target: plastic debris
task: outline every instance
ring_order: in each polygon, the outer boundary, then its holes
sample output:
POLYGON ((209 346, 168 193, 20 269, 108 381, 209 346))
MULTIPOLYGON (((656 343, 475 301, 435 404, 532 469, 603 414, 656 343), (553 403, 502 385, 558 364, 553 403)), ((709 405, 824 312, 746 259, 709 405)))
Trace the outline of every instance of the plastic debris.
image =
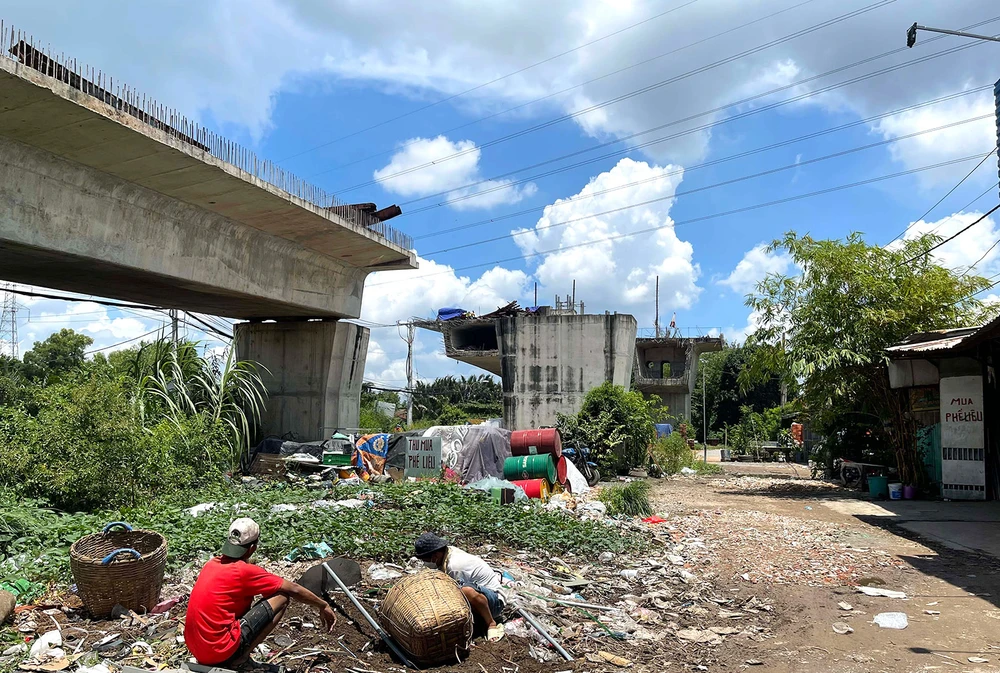
POLYGON ((691 468, 687 467, 681 467, 680 474, 687 476, 692 476, 697 474, 697 471, 691 468))
POLYGON ((30 649, 29 656, 34 659, 58 658, 66 654, 59 649, 62 644, 62 638, 60 630, 53 630, 44 634, 34 641, 30 649))
POLYGON ((368 575, 375 581, 386 581, 396 579, 402 577, 402 573, 389 567, 388 564, 373 564, 368 569, 368 575))
POLYGON ((181 599, 180 597, 173 598, 162 601, 156 605, 150 610, 150 614, 158 614, 165 613, 180 603, 181 599))
POLYGON ((904 592, 867 586, 858 586, 857 591, 868 596, 877 597, 882 597, 896 599, 905 599, 906 595, 904 592))
POLYGON ((703 630, 695 628, 690 628, 677 631, 676 635, 680 639, 690 642, 715 645, 722 643, 723 639, 720 635, 709 630, 703 630))
POLYGON ((19 643, 6 648, 0 655, 5 657, 28 652, 28 648, 27 644, 23 643, 19 643))
POLYGON ((296 511, 300 508, 296 505, 292 504, 276 504, 271 506, 271 512, 275 513, 282 512, 287 512, 296 511))
POLYGON ((882 628, 897 629, 905 629, 908 625, 908 619, 906 614, 901 612, 887 612, 876 615, 873 622, 882 628))
POLYGON ((934 610, 923 610, 924 614, 930 615, 932 616, 941 615, 940 611, 934 610))
POLYGON ((602 552, 598 557, 598 561, 601 563, 609 563, 614 560, 615 556, 612 552, 602 552))
POLYGON ((850 604, 846 602, 840 602, 839 601, 838 606, 841 610, 847 611, 849 611, 853 610, 853 606, 850 604))
POLYGON ((655 515, 642 519, 642 522, 648 524, 657 524, 664 523, 668 520, 658 516, 655 515))
POLYGON ((332 557, 334 553, 333 549, 325 542, 320 542, 316 543, 308 543, 294 550, 287 555, 285 559, 292 562, 302 559, 316 559, 332 557))
POLYGON ((189 515, 193 517, 197 517, 211 510, 217 506, 218 503, 212 502, 195 505, 186 510, 189 515))
POLYGON ((103 663, 99 663, 92 666, 81 666, 76 669, 75 673, 111 673, 110 667, 103 663))
POLYGON ((980 664, 985 663, 989 663, 989 660, 985 658, 976 656, 970 656, 967 660, 971 663, 975 663, 980 664))
POLYGON ((597 656, 603 661, 621 668, 627 668, 633 666, 633 662, 624 658, 605 651, 598 651, 597 656))
POLYGON ((842 635, 846 635, 854 632, 854 630, 849 624, 842 622, 835 622, 832 626, 833 631, 838 634, 842 635))

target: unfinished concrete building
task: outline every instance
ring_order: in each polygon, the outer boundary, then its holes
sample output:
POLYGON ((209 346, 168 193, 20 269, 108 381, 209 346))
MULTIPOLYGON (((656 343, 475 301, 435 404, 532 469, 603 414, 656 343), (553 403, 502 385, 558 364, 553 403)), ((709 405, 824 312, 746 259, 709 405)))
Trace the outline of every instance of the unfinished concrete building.
POLYGON ((588 391, 607 381, 629 388, 635 348, 636 319, 628 314, 583 314, 575 309, 540 307, 530 312, 517 309, 512 305, 488 316, 455 318, 448 320, 417 321, 417 325, 443 334, 446 353, 449 357, 501 376, 505 427, 509 429, 528 429, 555 425, 557 413, 573 414, 578 412, 588 391))
POLYGON ((667 405, 671 414, 681 420, 691 420, 691 397, 696 385, 699 356, 706 352, 720 351, 724 346, 724 337, 699 337, 687 338, 675 336, 666 336, 636 339, 636 353, 633 386, 647 397, 656 395, 667 405))

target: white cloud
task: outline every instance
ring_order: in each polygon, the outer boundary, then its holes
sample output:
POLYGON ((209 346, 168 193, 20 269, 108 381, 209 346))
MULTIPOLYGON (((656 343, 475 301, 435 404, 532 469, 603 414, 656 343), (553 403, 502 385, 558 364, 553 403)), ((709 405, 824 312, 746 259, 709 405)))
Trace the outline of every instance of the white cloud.
POLYGON ((670 198, 681 181, 681 173, 676 166, 655 166, 625 158, 610 170, 595 177, 571 200, 560 199, 546 208, 534 228, 517 230, 515 240, 534 268, 541 298, 546 304, 555 294, 568 295, 575 279, 577 299, 584 301, 588 311, 621 310, 635 314, 641 324, 652 324, 655 280, 659 275, 661 314, 692 307, 702 290, 696 283, 701 270, 693 261, 693 245, 678 238, 669 214, 674 199, 670 198), (664 200, 595 217, 588 217, 591 213, 604 212, 655 199, 664 200), (634 236, 626 234, 655 227, 655 231, 634 236), (641 181, 638 185, 620 189, 614 188, 641 181), (591 198, 580 198, 591 194, 599 194, 591 198))
POLYGON ((386 166, 375 171, 373 176, 387 191, 406 197, 423 197, 455 189, 446 198, 448 204, 455 209, 464 210, 516 203, 536 192, 536 186, 532 183, 516 186, 511 184, 511 180, 483 180, 479 169, 481 151, 472 140, 451 141, 443 135, 435 138, 414 138, 404 142, 386 166), (457 154, 461 155, 439 163, 432 163, 457 154), (482 183, 471 187, 465 187, 478 182, 482 183))
MULTIPOLYGON (((439 308, 457 306, 481 314, 488 313, 511 301, 523 299, 528 279, 526 272, 497 267, 488 270, 476 278, 457 275, 451 267, 419 257, 419 269, 413 270, 387 271, 370 274, 364 290, 361 318, 375 323, 390 324, 415 318, 433 318, 439 308)), ((396 386, 405 383, 406 343, 397 335, 395 327, 373 328, 370 340, 365 379, 396 386)), ((442 337, 436 333, 418 329, 414 346, 415 369, 419 378, 434 378, 438 376, 480 374, 484 371, 449 359, 443 353, 442 337)))
POLYGON ((750 293, 763 278, 770 274, 785 274, 792 262, 790 256, 784 253, 768 252, 766 243, 760 243, 746 253, 727 278, 717 281, 718 284, 728 286, 735 292, 742 295, 750 293))
MULTIPOLYGON (((895 138, 928 129, 936 128, 964 120, 986 115, 986 119, 956 125, 948 128, 907 139, 889 146, 891 157, 907 168, 916 168, 946 161, 957 157, 984 154, 996 145, 996 126, 993 96, 989 91, 946 102, 931 107, 912 110, 883 119, 873 126, 872 130, 887 139, 895 138)), ((953 183, 954 168, 919 173, 921 182, 925 187, 953 183)), ((995 177, 995 171, 983 170, 974 181, 991 182, 995 177)), ((959 169, 967 172, 973 164, 959 169)))
MULTIPOLYGON (((919 221, 911 225, 904 236, 907 240, 917 238, 926 233, 932 233, 945 239, 958 234, 955 238, 931 253, 936 261, 943 266, 963 271, 975 263, 975 273, 988 276, 1000 270, 1000 245, 995 245, 1000 236, 1000 229, 992 218, 988 217, 959 235, 958 232, 964 229, 980 218, 983 213, 973 212, 962 212, 930 222, 919 221)), ((897 240, 889 248, 898 248, 902 243, 897 240)))
MULTIPOLYGON (((530 68, 524 67, 662 12, 655 3, 578 0, 475 2, 468 0, 440 0, 430 9, 423 3, 290 0, 209 0, 193 13, 182 3, 140 3, 125 12, 112 0, 71 0, 52 13, 36 3, 7 3, 7 19, 66 52, 152 94, 189 116, 244 126, 257 136, 268 128, 276 94, 309 81, 309 91, 338 80, 370 85, 418 100, 416 106, 478 88, 449 103, 475 112, 496 111, 588 82, 517 113, 544 120, 672 79, 677 80, 574 119, 574 123, 593 137, 619 137, 713 109, 739 98, 888 51, 885 39, 913 21, 908 3, 893 3, 687 77, 691 72, 853 10, 838 3, 812 3, 792 8, 780 0, 724 0, 690 5, 603 41, 530 68), (98 32, 117 35, 114 41, 88 39, 98 32), (479 86, 522 68, 519 74, 479 86), (743 30, 738 27, 754 19, 764 19, 743 30), (727 34, 695 44, 725 30, 727 34)), ((867 116, 945 94, 960 86, 988 84, 996 79, 988 45, 971 44, 969 49, 850 86, 822 97, 823 104, 867 116)), ((990 16, 991 0, 972 0, 962 3, 922 3, 922 22, 960 27, 990 16)), ((920 34, 916 49, 809 83, 803 91, 846 80, 876 68, 897 64, 961 44, 949 38, 929 44, 930 34, 920 34)), ((705 154, 710 133, 701 131, 646 149, 656 161, 689 163, 705 154)), ((717 110, 655 134, 674 133, 720 119, 728 112, 717 110)), ((397 110, 373 111, 373 121, 393 117, 397 110)), ((348 84, 337 91, 350 106, 352 91, 348 84)), ((655 136, 646 134, 628 142, 642 142, 655 136)))

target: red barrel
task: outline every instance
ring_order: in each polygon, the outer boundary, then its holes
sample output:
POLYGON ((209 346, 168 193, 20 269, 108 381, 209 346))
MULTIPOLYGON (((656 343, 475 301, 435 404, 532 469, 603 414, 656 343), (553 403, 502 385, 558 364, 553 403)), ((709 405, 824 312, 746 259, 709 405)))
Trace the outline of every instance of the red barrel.
POLYGON ((513 484, 523 489, 528 497, 534 499, 547 500, 549 495, 549 485, 546 479, 532 479, 530 480, 520 480, 512 481, 513 484))
POLYGON ((556 462, 556 466, 557 482, 565 486, 567 484, 567 476, 566 457, 560 456, 556 462))
POLYGON ((551 454, 555 459, 562 455, 561 439, 558 430, 554 428, 533 430, 519 430, 511 433, 511 451, 513 456, 520 456, 545 453, 551 454))

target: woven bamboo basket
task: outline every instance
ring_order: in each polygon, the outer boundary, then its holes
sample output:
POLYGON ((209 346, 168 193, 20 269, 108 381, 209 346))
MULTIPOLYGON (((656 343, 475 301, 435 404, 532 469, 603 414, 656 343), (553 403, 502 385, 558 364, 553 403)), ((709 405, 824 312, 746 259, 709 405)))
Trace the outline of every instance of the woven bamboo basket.
POLYGON ((71 569, 77 588, 77 593, 92 616, 96 618, 108 618, 117 604, 142 614, 158 603, 167 557, 167 541, 160 533, 146 530, 134 530, 125 523, 116 522, 106 525, 102 532, 85 536, 76 541, 70 548, 71 569))
POLYGON ((379 615, 383 627, 416 662, 422 665, 434 665, 458 659, 468 651, 473 631, 473 618, 469 604, 456 582, 441 571, 423 571, 406 577, 391 588, 382 604, 379 615))

